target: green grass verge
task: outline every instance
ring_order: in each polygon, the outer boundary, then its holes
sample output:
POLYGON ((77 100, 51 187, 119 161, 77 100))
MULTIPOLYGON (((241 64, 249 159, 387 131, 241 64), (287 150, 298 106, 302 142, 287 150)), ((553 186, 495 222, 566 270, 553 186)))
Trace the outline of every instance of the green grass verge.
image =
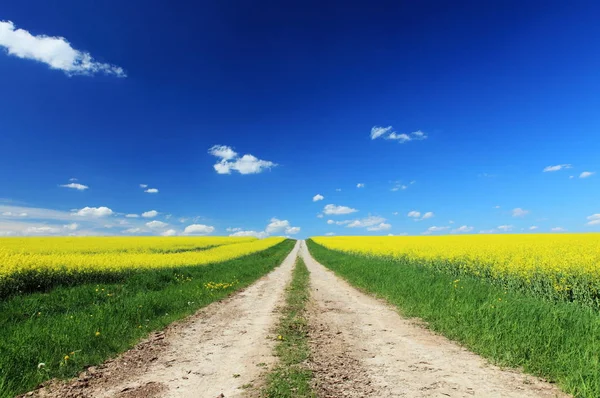
POLYGON ((310 297, 309 286, 309 272, 303 260, 298 257, 290 285, 287 290, 285 307, 282 311, 282 317, 277 330, 279 341, 276 348, 276 354, 279 358, 279 365, 267 376, 267 385, 263 392, 265 397, 285 398, 290 397, 315 397, 311 387, 312 373, 305 365, 310 353, 307 337, 308 333, 308 324, 305 314, 305 306, 310 297))
POLYGON ((591 308, 575 303, 549 301, 489 284, 475 277, 462 276, 459 280, 453 276, 415 265, 389 259, 368 257, 329 250, 310 240, 307 243, 311 253, 318 261, 355 286, 383 298, 400 309, 402 314, 411 317, 418 317, 426 321, 431 329, 463 344, 473 351, 502 366, 521 367, 527 372, 558 383, 562 390, 577 397, 600 398, 600 314, 591 308))
POLYGON ((247 286, 279 265, 291 250, 295 242, 287 240, 271 248, 237 259, 221 263, 202 266, 165 269, 134 273, 126 280, 117 283, 85 284, 69 287, 61 286, 47 292, 15 296, 0 302, 0 397, 5 398, 33 389, 40 383, 54 377, 64 378, 74 376, 87 366, 100 364, 107 359, 130 348, 151 331, 161 329, 170 323, 191 314, 210 303, 223 298, 235 291, 247 286), (210 282, 217 283, 233 283, 233 286, 210 288, 205 285, 210 282), (37 368, 41 362, 46 366, 37 368))

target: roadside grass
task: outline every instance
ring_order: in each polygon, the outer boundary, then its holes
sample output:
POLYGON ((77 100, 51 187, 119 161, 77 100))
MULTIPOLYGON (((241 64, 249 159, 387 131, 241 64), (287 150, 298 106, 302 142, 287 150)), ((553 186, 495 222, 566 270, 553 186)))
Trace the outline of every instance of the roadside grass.
POLYGON ((552 302, 516 291, 509 291, 476 278, 464 276, 457 280, 454 276, 397 260, 362 256, 329 250, 308 239, 307 245, 315 259, 355 286, 385 299, 397 307, 404 316, 418 317, 426 321, 430 329, 462 344, 500 366, 523 368, 525 372, 539 376, 558 384, 562 390, 577 397, 595 398, 600 397, 600 313, 586 306, 565 302, 552 302))
POLYGON ((282 311, 282 316, 277 331, 278 343, 276 347, 276 354, 279 358, 279 363, 267 377, 267 385, 263 392, 263 396, 280 398, 295 397, 316 397, 311 388, 312 372, 306 368, 305 362, 309 358, 310 350, 307 339, 308 331, 308 324, 305 313, 305 306, 310 297, 309 286, 309 272, 302 258, 298 257, 294 269, 291 283, 287 289, 286 298, 286 304, 282 311))
POLYGON ((293 248, 295 241, 286 240, 266 250, 233 260, 206 265, 154 270, 134 273, 128 279, 112 283, 88 283, 70 287, 60 286, 46 292, 14 296, 0 302, 0 398, 11 397, 34 388, 42 382, 54 377, 65 378, 74 376, 88 366, 96 365, 130 348, 152 331, 161 329, 174 321, 192 314, 203 307, 249 285, 279 265, 293 248))

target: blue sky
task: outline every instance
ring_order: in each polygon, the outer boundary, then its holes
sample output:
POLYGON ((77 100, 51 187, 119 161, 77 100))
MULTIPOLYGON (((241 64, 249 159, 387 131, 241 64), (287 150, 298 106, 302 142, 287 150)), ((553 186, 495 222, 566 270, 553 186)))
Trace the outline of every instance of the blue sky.
POLYGON ((414 2, 378 1, 344 2, 212 1, 195 4, 134 0, 124 3, 110 0, 99 2, 63 1, 6 1, 0 9, 0 199, 0 235, 42 235, 233 234, 313 236, 326 234, 355 235, 600 231, 599 178, 600 86, 599 3, 590 1, 504 1, 414 2))

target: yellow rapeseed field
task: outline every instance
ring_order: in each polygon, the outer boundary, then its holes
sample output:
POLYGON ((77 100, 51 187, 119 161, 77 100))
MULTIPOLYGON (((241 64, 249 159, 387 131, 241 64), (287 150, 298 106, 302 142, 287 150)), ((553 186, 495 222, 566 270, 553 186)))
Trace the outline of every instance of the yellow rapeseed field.
POLYGON ((442 271, 462 275, 466 274, 487 279, 492 282, 550 297, 588 303, 594 305, 600 304, 599 296, 600 288, 600 234, 501 234, 497 235, 485 235, 402 237, 318 237, 312 239, 317 243, 330 249, 372 256, 381 256, 416 263, 442 271))
POLYGON ((225 261, 265 250, 283 241, 285 238, 269 238, 261 240, 250 238, 212 237, 208 238, 174 237, 165 238, 157 237, 127 237, 121 238, 82 237, 78 238, 0 238, 0 292, 5 291, 7 286, 18 285, 22 282, 31 285, 32 281, 39 279, 41 285, 45 285, 45 280, 75 277, 83 280, 86 274, 105 274, 133 270, 203 265, 225 261))

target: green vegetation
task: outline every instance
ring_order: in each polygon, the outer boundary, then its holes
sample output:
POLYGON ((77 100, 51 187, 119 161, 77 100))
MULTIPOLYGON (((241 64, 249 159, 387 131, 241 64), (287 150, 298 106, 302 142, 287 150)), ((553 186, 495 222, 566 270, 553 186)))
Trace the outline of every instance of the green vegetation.
POLYGON ((542 298, 492 285, 474 276, 463 276, 458 279, 454 276, 405 261, 349 254, 327 249, 310 240, 306 242, 312 254, 318 261, 355 286, 383 298, 400 309, 402 315, 421 318, 428 323, 429 328, 463 344, 468 348, 502 366, 522 367, 525 372, 537 375, 558 383, 563 390, 577 397, 600 398, 600 314, 590 307, 575 303, 546 301, 542 298))
POLYGON ((269 397, 285 398, 290 397, 314 397, 311 387, 312 372, 306 368, 305 363, 309 356, 310 352, 307 339, 308 325, 305 315, 305 306, 310 297, 309 288, 309 272, 303 260, 298 257, 290 285, 287 290, 286 305, 282 311, 282 318, 277 330, 279 343, 276 348, 276 353, 279 358, 279 365, 269 374, 264 396, 269 397))
POLYGON ((295 242, 291 240, 286 240, 266 250, 232 260, 207 265, 157 269, 134 273, 128 279, 112 283, 90 283, 73 286, 60 286, 46 292, 17 295, 0 302, 0 397, 4 398, 33 389, 40 383, 54 377, 72 377, 88 366, 100 364, 106 359, 130 348, 152 331, 164 328, 168 324, 191 314, 210 303, 223 298, 235 291, 247 286, 279 265, 291 250, 295 242))

